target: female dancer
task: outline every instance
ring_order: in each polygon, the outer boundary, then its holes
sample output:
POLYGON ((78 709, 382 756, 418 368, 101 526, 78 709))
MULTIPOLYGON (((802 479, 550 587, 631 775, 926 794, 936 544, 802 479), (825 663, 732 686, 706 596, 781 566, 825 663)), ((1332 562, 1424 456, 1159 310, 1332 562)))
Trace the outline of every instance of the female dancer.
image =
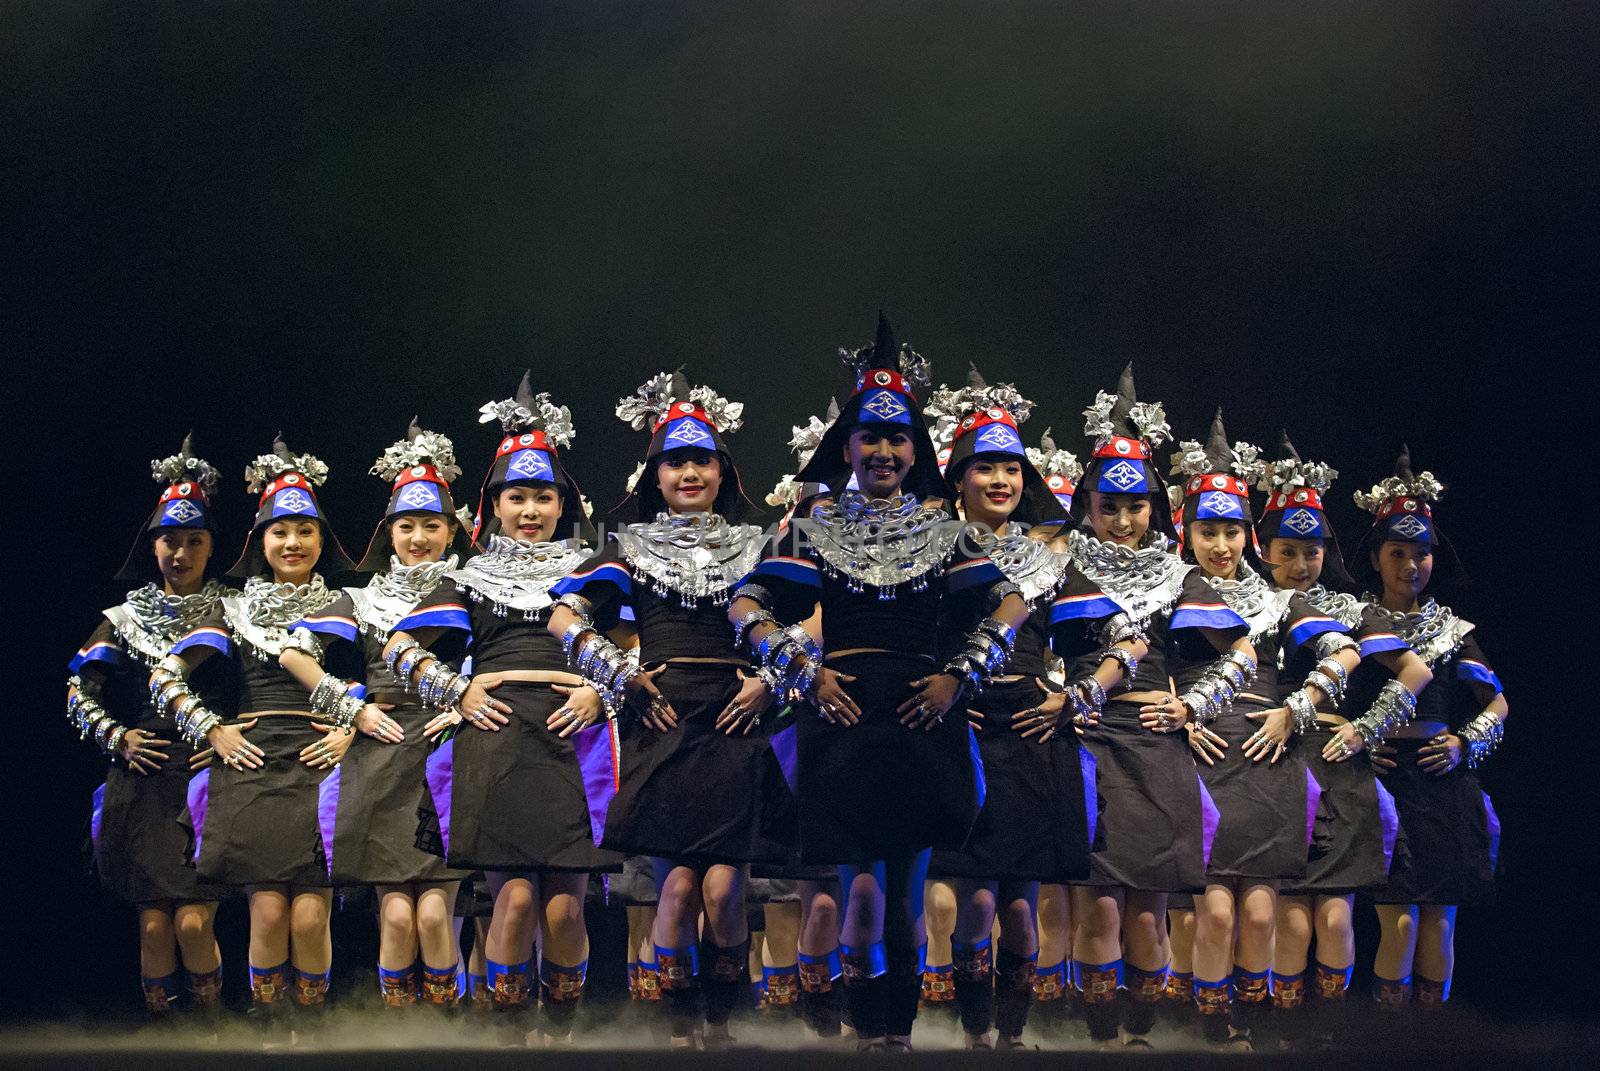
POLYGON ((178 454, 152 462, 152 473, 164 489, 117 578, 144 582, 110 610, 69 666, 68 717, 83 739, 91 737, 110 762, 105 785, 99 791, 93 828, 97 867, 104 887, 139 910, 141 979, 147 1009, 153 1016, 172 1012, 182 992, 181 959, 194 1012, 213 1018, 220 1010, 221 963, 213 928, 217 900, 184 863, 187 845, 177 819, 185 808, 191 747, 168 736, 171 727, 154 707, 146 683, 149 673, 183 635, 212 614, 226 589, 209 577, 214 531, 210 497, 218 486, 218 473, 193 453, 187 436, 178 454))
POLYGON ((1067 514, 1025 452, 1017 427, 1033 408, 1011 385, 989 386, 974 367, 963 390, 936 390, 924 411, 954 433, 946 475, 957 491, 963 516, 979 543, 1033 609, 1019 633, 1009 666, 984 693, 967 701, 986 774, 986 799, 970 838, 959 851, 934 853, 932 872, 955 879, 956 913, 952 947, 953 983, 968 1049, 991 1049, 989 1029, 997 1023, 1000 1049, 1021 1049, 1038 955, 1036 920, 1039 880, 1082 880, 1088 872, 1087 826, 1078 738, 1072 727, 1095 723, 1106 698, 1147 651, 1124 614, 1045 541, 1066 522, 1067 514), (1065 690, 1047 681, 1046 652, 1051 643, 1076 670, 1065 690), (992 955, 990 934, 998 913, 1000 949, 992 955))
POLYGON ((844 356, 857 371, 857 389, 798 478, 828 486, 831 493, 794 526, 811 544, 766 558, 737 593, 728 613, 741 640, 748 640, 781 693, 797 690, 813 699, 819 718, 802 718, 797 724, 802 859, 839 863, 847 899, 842 937, 846 995, 861 1047, 907 1049, 920 991, 921 896, 930 847, 959 847, 977 811, 979 788, 964 718, 946 716, 965 691, 975 690, 1004 667, 1028 607, 995 566, 973 548, 960 546, 962 529, 941 507, 949 494, 909 381, 927 382, 927 361, 898 343, 881 315, 875 343, 844 356), (799 625, 820 604, 828 659, 799 625), (979 621, 954 658, 942 663, 938 655, 971 621, 979 621), (845 487, 853 472, 859 491, 845 487))
MULTIPOLYGON (((1340 732, 1340 744, 1352 752, 1386 738, 1396 753, 1383 778, 1396 800, 1407 851, 1394 865, 1387 884, 1374 893, 1382 933, 1375 966, 1377 1000, 1386 1007, 1403 1007, 1412 997, 1414 971, 1416 1003, 1436 1006, 1448 999, 1453 972, 1456 906, 1482 903, 1491 900, 1500 826, 1475 771, 1499 745, 1508 708, 1501 685, 1478 644, 1475 626, 1425 594, 1441 560, 1447 579, 1455 557, 1433 521, 1431 506, 1443 489, 1431 473, 1412 474, 1409 452, 1403 450, 1391 475, 1355 499, 1377 519, 1362 542, 1368 553, 1361 562, 1381 584, 1381 594, 1372 598, 1387 629, 1400 637, 1431 668, 1433 680, 1413 698, 1400 681, 1386 681, 1367 713, 1340 732)), ((1352 705, 1362 710, 1380 673, 1352 683, 1352 705)))
POLYGON ((1096 808, 1087 883, 1073 886, 1074 961, 1091 1038, 1105 1048, 1116 1043, 1144 1045, 1162 994, 1169 955, 1163 926, 1167 893, 1200 888, 1205 878, 1200 785, 1182 741, 1172 734, 1183 726, 1190 712, 1171 695, 1167 664, 1169 615, 1182 594, 1204 584, 1167 548, 1174 537, 1165 486, 1152 456, 1170 433, 1161 404, 1137 402, 1131 366, 1123 371, 1116 396, 1101 391, 1084 415, 1095 449, 1072 504, 1068 547, 1074 565, 1125 612, 1148 647, 1122 696, 1107 701, 1099 724, 1083 729, 1083 742, 1093 760, 1096 808), (1130 999, 1125 1021, 1116 993, 1125 968, 1130 999))
MULTIPOLYGON (((1279 678, 1279 700, 1294 705, 1298 745, 1319 790, 1306 877, 1279 892, 1274 942, 1272 977, 1274 1020, 1281 1044, 1295 1044, 1304 1036, 1308 1011, 1318 1015, 1316 1033, 1325 1039, 1333 1033, 1329 1014, 1342 1005, 1354 961, 1353 892, 1382 884, 1387 874, 1398 827, 1392 798, 1377 779, 1366 756, 1353 754, 1337 738, 1350 719, 1338 714, 1349 670, 1346 658, 1335 655, 1338 665, 1322 665, 1314 648, 1301 644, 1286 652, 1279 678), (1294 686, 1321 673, 1324 699, 1305 705, 1294 698, 1294 686), (1306 1004, 1306 973, 1313 934, 1316 940, 1316 963, 1311 990, 1316 1003, 1306 1004)), ((1336 535, 1324 510, 1323 499, 1337 473, 1327 465, 1303 462, 1285 433, 1278 460, 1270 466, 1259 486, 1269 494, 1256 534, 1277 588, 1298 592, 1318 613, 1337 620, 1359 641, 1359 657, 1375 659, 1414 695, 1432 678, 1425 664, 1383 625, 1374 611, 1351 594, 1330 589, 1321 581, 1350 585, 1336 535)))
MULTIPOLYGON (((355 726, 378 743, 356 745, 332 776, 323 797, 332 803, 323 816, 330 876, 337 884, 375 885, 379 901, 380 936, 378 971, 381 997, 388 1007, 415 1006, 419 996, 429 1006, 448 1008, 456 1004, 458 955, 452 912, 462 874, 448 870, 442 860, 415 847, 415 805, 430 747, 423 730, 431 715, 386 668, 382 652, 395 625, 413 609, 471 549, 450 496, 449 482, 460 474, 449 438, 418 428, 413 420, 406 437, 388 448, 371 470, 392 485, 388 507, 358 568, 376 573, 367 586, 347 588, 332 606, 303 620, 330 652, 343 644, 357 644, 369 702, 355 726)), ((349 688, 347 681, 323 681, 323 669, 300 650, 287 649, 279 660, 306 688, 349 688)))
MULTIPOLYGON (((736 523, 744 502, 738 474, 722 436, 739 428, 743 406, 688 384, 681 374, 660 373, 618 404, 617 416, 638 430, 652 428, 644 471, 631 491, 639 518, 618 531, 612 544, 551 590, 558 597, 547 627, 592 686, 569 701, 562 732, 568 736, 602 716, 628 714, 619 734, 620 766, 599 781, 613 785, 614 800, 591 793, 591 809, 602 809, 604 847, 652 857, 659 893, 654 933, 657 968, 675 1047, 694 1046, 704 994, 704 1047, 722 1049, 730 1041, 727 1024, 746 976, 749 954, 745 894, 751 860, 783 861, 773 821, 793 814, 776 760, 758 723, 774 697, 737 648, 726 610, 733 587, 751 570, 765 546, 760 528, 736 523), (608 635, 639 644, 640 661, 635 665, 608 635)), ((596 757, 586 770, 613 766, 612 730, 609 726, 581 738, 596 757)))
POLYGON ((1269 1006, 1269 979, 1278 882, 1303 878, 1306 866, 1307 786, 1303 760, 1289 748, 1297 719, 1327 700, 1357 663, 1356 646, 1336 619, 1319 613, 1292 589, 1273 589, 1251 565, 1258 560, 1249 544, 1251 514, 1247 485, 1263 474, 1257 448, 1241 442, 1229 446, 1219 410, 1204 446, 1195 441, 1181 442, 1173 472, 1182 473, 1184 556, 1195 561, 1207 584, 1201 595, 1186 595, 1171 617, 1173 677, 1195 724, 1189 738, 1219 819, 1209 859, 1205 893, 1196 899, 1193 953, 1195 998, 1209 1042, 1246 1044, 1269 1006), (1285 706, 1279 705, 1280 666, 1303 648, 1316 654, 1316 669, 1285 706), (1209 679, 1238 667, 1230 702, 1212 695, 1209 679))
POLYGON ((532 392, 525 374, 514 398, 482 406, 482 421, 498 420, 504 432, 481 492, 474 535, 488 537, 486 550, 446 576, 396 627, 383 655, 392 673, 416 687, 422 703, 438 712, 422 732, 431 737, 466 720, 472 728, 457 733, 430 758, 419 845, 439 854, 452 869, 485 871, 496 899, 486 949, 487 984, 495 1007, 517 1026, 531 1005, 535 935, 540 938, 539 980, 543 998, 543 1044, 566 1044, 586 979, 588 950, 583 908, 589 872, 616 868, 617 859, 594 848, 577 759, 570 740, 559 734, 567 722, 563 701, 584 683, 569 671, 559 645, 546 632, 552 601, 549 587, 588 557, 581 535, 586 522, 581 495, 556 454, 574 438, 570 411, 532 392), (458 671, 463 654, 472 658, 473 676, 458 671))
MULTIPOLYGON (((317 570, 320 565, 337 574, 353 567, 327 524, 313 490, 325 481, 328 466, 310 454, 294 454, 278 439, 272 453, 259 456, 246 468, 250 491, 260 494, 255 522, 240 559, 228 575, 246 578, 242 593, 223 597, 218 612, 183 637, 152 674, 151 689, 191 745, 208 744, 215 756, 188 797, 200 879, 246 890, 249 902, 252 1010, 268 1023, 282 1014, 293 967, 293 1000, 303 1018, 322 1009, 327 997, 332 954, 329 923, 332 890, 326 864, 327 844, 318 821, 319 787, 350 746, 356 718, 381 716, 347 690, 326 690, 315 696, 279 664, 281 653, 292 645, 321 661, 322 644, 297 622, 330 606, 337 598, 317 570), (188 677, 200 670, 222 678, 218 688, 237 697, 219 708, 238 712, 226 722, 189 689, 188 677)), ((356 667, 334 666, 350 677, 356 667)))

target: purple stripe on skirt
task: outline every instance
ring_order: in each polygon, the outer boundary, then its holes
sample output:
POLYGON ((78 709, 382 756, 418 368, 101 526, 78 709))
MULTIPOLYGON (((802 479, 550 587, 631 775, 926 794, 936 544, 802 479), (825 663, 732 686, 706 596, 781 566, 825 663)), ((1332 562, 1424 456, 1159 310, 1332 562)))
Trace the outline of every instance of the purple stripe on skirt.
POLYGON ((440 745, 427 759, 425 765, 425 782, 434 805, 440 832, 441 844, 445 857, 449 856, 452 774, 454 738, 440 745))
POLYGON ((1079 751, 1081 776, 1082 776, 1085 800, 1088 838, 1087 842, 1092 851, 1094 845, 1098 819, 1097 760, 1088 747, 1080 746, 1079 751))
POLYGON ((1306 839, 1308 848, 1313 841, 1315 820, 1323 790, 1310 768, 1306 767, 1307 801, 1306 826, 1306 839))
POLYGON ((1377 794, 1379 814, 1382 832, 1382 841, 1385 860, 1385 874, 1391 869, 1400 826, 1396 801, 1381 780, 1373 779, 1377 794))
POLYGON ((211 770, 207 768, 189 779, 187 790, 187 805, 191 824, 194 830, 194 857, 193 861, 197 862, 200 856, 208 801, 211 770))
POLYGON ((602 842, 609 808, 617 793, 620 774, 620 741, 614 720, 606 719, 575 734, 572 739, 579 762, 590 817, 593 842, 598 846, 602 842))
POLYGON ((1501 835, 1501 823, 1487 792, 1481 793, 1487 822, 1487 829, 1489 837, 1489 856, 1491 867, 1497 864, 1501 835))
POLYGON ((987 791, 985 767, 976 731, 969 722, 968 728, 969 744, 969 753, 973 767, 976 802, 976 809, 981 811, 986 800, 987 791))
POLYGON ((99 856, 103 816, 104 798, 107 786, 103 783, 92 792, 92 805, 90 827, 90 835, 97 866, 99 856))
POLYGON ((1220 820, 1220 813, 1202 778, 1197 774, 1201 808, 1202 830, 1203 865, 1209 869, 1209 861, 1220 820))
POLYGON ((331 880, 333 865, 334 845, 341 779, 341 767, 337 765, 318 785, 318 804, 317 813, 319 829, 322 839, 326 867, 331 880))
POLYGON ((793 724, 770 737, 770 744, 792 796, 798 794, 798 769, 797 726, 793 724))

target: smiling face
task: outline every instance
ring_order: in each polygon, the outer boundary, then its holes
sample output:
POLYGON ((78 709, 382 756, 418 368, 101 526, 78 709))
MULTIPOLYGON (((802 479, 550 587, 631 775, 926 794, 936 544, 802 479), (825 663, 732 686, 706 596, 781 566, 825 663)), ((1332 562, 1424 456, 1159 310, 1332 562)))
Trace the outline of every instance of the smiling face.
POLYGON ((1153 511, 1152 505, 1147 495, 1107 492, 1089 490, 1090 504, 1088 518, 1097 539, 1136 549, 1141 544, 1150 527, 1153 511))
POLYGON ((1189 524, 1185 533, 1187 545, 1201 569, 1209 576, 1221 579, 1232 579, 1236 576, 1246 543, 1246 531, 1244 525, 1237 521, 1208 519, 1195 521, 1189 524))
POLYGON ((152 550, 167 593, 175 595, 191 594, 199 590, 212 549, 211 533, 203 529, 181 528, 163 531, 153 541, 152 550))
POLYGON ((309 581, 322 551, 323 537, 321 525, 315 521, 303 520, 279 520, 271 523, 262 532, 262 551, 264 559, 278 583, 304 584, 309 581))
POLYGON ((898 493, 903 482, 915 462, 915 445, 910 434, 891 425, 862 425, 853 429, 843 449, 843 459, 851 468, 861 492, 871 498, 887 498, 898 493))
POLYGON ((674 449, 663 454, 656 468, 657 484, 667 509, 674 513, 706 512, 712 509, 722 485, 722 465, 719 457, 711 451, 692 449, 674 449))
POLYGON ((969 522, 981 523, 998 532, 1021 502, 1024 485, 1022 465, 1018 460, 998 457, 979 457, 968 464, 961 474, 960 489, 964 515, 969 522))
POLYGON ((399 514, 390 522, 390 534, 395 556, 406 566, 438 561, 443 558, 455 534, 455 524, 438 513, 415 512, 399 514))
POLYGON ((1372 553, 1371 564, 1382 580, 1384 604, 1392 607, 1415 605, 1430 581, 1434 563, 1434 549, 1430 544, 1390 540, 1382 543, 1372 553))
POLYGON ((1271 567, 1276 585, 1281 588, 1307 591, 1318 582, 1323 569, 1325 558, 1325 542, 1321 539, 1304 539, 1278 536, 1271 539, 1265 549, 1264 561, 1271 567))
POLYGON ((529 542, 548 541, 557 538, 562 508, 561 496, 552 483, 538 482, 509 484, 501 489, 495 499, 495 514, 504 535, 529 542))

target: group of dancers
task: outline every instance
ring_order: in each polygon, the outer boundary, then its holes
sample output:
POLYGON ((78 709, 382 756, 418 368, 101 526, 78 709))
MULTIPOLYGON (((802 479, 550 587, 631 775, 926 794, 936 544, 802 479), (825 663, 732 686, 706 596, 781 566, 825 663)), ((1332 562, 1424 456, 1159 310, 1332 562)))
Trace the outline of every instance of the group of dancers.
POLYGON ((1354 963, 1353 895, 1378 905, 1375 1000, 1389 1008, 1443 1003, 1450 989, 1455 908, 1491 898, 1499 826, 1475 771, 1500 742, 1508 707, 1472 626, 1428 594, 1457 564, 1433 516, 1442 486, 1406 456, 1358 502, 1374 520, 1347 560, 1371 592, 1360 596, 1323 503, 1337 472, 1299 457, 1286 434, 1274 457, 1227 438, 1220 411, 1203 440, 1177 442, 1168 472, 1157 456, 1172 436, 1161 405, 1136 399, 1131 369, 1085 411, 1088 459, 1020 437, 1033 403, 972 371, 964 385, 930 390, 930 365, 880 318, 874 342, 840 354, 854 375, 848 400, 794 429, 799 468, 765 498, 783 520, 758 528, 731 448, 744 408, 672 372, 651 377, 615 413, 650 441, 609 534, 568 472, 573 415, 529 383, 480 411, 502 431, 473 516, 456 507, 453 443, 414 424, 371 469, 392 487, 387 508, 358 564, 341 547, 316 496, 328 466, 279 442, 246 469, 257 514, 228 586, 215 574, 216 471, 189 448, 152 464, 163 491, 118 577, 142 584, 108 611, 71 664, 67 716, 111 761, 91 819, 100 880, 139 911, 144 999, 152 1013, 221 1008, 221 961, 213 924, 219 900, 241 893, 249 907, 250 1010, 266 1024, 307 1024, 329 997, 332 891, 367 885, 377 899, 383 1003, 485 1008, 544 1045, 570 1042, 587 972, 586 900, 599 876, 630 905, 629 979, 675 1047, 721 1048, 750 977, 750 904, 775 888, 799 906, 789 954, 769 946, 769 998, 796 1004, 809 1031, 875 1050, 908 1048, 920 1004, 950 998, 970 1048, 1019 1048, 1034 1003, 1075 1004, 1098 1045, 1146 1046, 1159 1007, 1189 1008, 1208 1042, 1244 1047, 1270 1019, 1288 1041, 1335 1031, 1354 963), (469 960, 459 953, 457 915, 481 915, 469 960), (322 578, 356 572, 371 578, 340 590, 322 578))

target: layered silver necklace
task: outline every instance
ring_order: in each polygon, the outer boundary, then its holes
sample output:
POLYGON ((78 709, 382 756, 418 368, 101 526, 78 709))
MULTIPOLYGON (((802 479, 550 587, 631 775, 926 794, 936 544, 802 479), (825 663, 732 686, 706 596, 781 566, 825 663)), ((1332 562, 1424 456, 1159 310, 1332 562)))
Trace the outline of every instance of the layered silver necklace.
POLYGON ((338 592, 328 589, 321 574, 314 574, 306 584, 277 583, 260 577, 250 577, 241 593, 223 597, 222 602, 227 623, 245 650, 262 662, 274 662, 288 643, 291 627, 304 617, 325 609, 338 599, 338 592))
POLYGON ((1052 550, 1048 544, 1040 540, 1029 538, 1026 533, 1009 531, 1002 536, 995 536, 985 530, 974 529, 976 544, 984 550, 989 558, 1021 592, 1024 599, 1032 606, 1055 593, 1064 581, 1071 564, 1069 556, 1052 550))
POLYGON ((104 614, 127 649, 148 665, 152 666, 170 652, 172 645, 213 613, 227 589, 216 580, 208 580, 198 592, 184 596, 168 595, 152 583, 129 592, 124 603, 106 610, 104 614))
POLYGON ((1192 567, 1167 551, 1159 536, 1147 536, 1148 544, 1135 549, 1099 539, 1080 530, 1069 532, 1068 554, 1074 564, 1141 627, 1156 615, 1171 609, 1181 594, 1184 578, 1192 567))
POLYGON ((1337 620, 1347 628, 1353 629, 1359 626, 1363 613, 1364 605, 1362 600, 1351 594, 1333 591, 1320 584, 1315 584, 1303 594, 1306 600, 1320 613, 1337 620))
POLYGON ((363 633, 383 637, 444 579, 445 575, 459 567, 459 557, 453 554, 439 561, 407 566, 392 555, 389 570, 374 575, 365 587, 346 589, 353 603, 358 626, 363 633))
POLYGON ((851 593, 861 593, 868 587, 876 588, 879 600, 893 600, 900 585, 909 584, 913 591, 922 591, 954 552, 964 526, 937 509, 925 508, 914 495, 904 494, 888 499, 870 499, 859 492, 844 492, 835 503, 823 505, 797 524, 816 551, 825 572, 834 579, 843 579, 851 593))
POLYGON ((572 572, 588 558, 590 551, 580 540, 570 540, 534 543, 500 535, 490 536, 486 551, 446 575, 475 602, 488 602, 496 616, 505 617, 512 609, 531 615, 549 608, 552 602, 548 589, 558 580, 572 572))
POLYGON ((1431 667, 1453 655, 1475 626, 1471 623, 1459 617, 1448 607, 1439 604, 1431 597, 1424 600, 1418 610, 1413 612, 1392 611, 1382 606, 1374 595, 1367 594, 1362 597, 1372 604, 1373 611, 1431 667))
POLYGON ((1221 595, 1230 608, 1245 621, 1252 643, 1277 629, 1295 592, 1291 589, 1271 588, 1260 575, 1241 562, 1235 580, 1206 576, 1208 584, 1221 595))
POLYGON ((653 521, 626 525, 615 534, 620 552, 634 573, 646 579, 657 596, 677 595, 683 608, 693 607, 703 600, 724 606, 733 587, 754 568, 764 548, 763 530, 754 526, 729 524, 719 513, 674 514, 662 511, 653 521))

